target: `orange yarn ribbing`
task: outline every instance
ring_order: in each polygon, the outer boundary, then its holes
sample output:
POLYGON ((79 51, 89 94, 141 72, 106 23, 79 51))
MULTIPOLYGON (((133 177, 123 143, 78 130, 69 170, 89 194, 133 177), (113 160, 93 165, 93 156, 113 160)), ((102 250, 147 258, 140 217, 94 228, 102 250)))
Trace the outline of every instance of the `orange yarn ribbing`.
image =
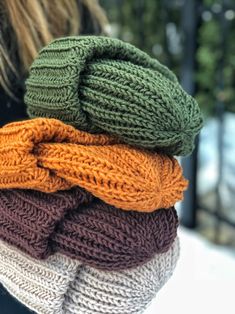
POLYGON ((118 143, 117 139, 104 135, 94 135, 80 131, 55 119, 46 119, 40 118, 16 123, 11 123, 0 129, 0 188, 16 188, 33 189, 48 192, 67 189, 77 185, 84 188, 107 203, 126 210, 133 210, 149 212, 159 208, 168 208, 183 198, 183 192, 187 186, 187 181, 183 178, 181 168, 176 160, 172 157, 142 150, 118 143))

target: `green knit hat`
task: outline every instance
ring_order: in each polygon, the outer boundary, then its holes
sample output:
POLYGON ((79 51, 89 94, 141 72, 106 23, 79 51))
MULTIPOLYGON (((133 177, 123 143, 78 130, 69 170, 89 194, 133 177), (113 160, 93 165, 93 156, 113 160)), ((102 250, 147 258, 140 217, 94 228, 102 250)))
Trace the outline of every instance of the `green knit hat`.
POLYGON ((32 64, 29 77, 26 82, 26 92, 25 99, 30 117, 47 117, 59 119, 80 129, 90 132, 103 132, 118 136, 123 142, 150 149, 159 149, 166 153, 174 155, 186 155, 192 152, 194 145, 194 139, 202 127, 202 116, 196 101, 182 89, 173 73, 159 62, 133 46, 116 39, 96 36, 85 36, 83 37, 69 37, 55 40, 41 51, 38 57, 32 64))

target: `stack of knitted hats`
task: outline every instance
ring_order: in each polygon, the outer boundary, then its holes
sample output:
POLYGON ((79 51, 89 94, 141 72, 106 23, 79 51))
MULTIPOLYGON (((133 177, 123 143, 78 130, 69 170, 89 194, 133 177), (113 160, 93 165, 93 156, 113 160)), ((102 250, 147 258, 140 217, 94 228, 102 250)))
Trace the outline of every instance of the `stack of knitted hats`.
POLYGON ((173 205, 182 198, 188 182, 183 178, 181 167, 173 155, 186 155, 192 152, 194 139, 202 126, 202 117, 196 101, 183 91, 173 73, 158 62, 131 45, 115 39, 91 36, 87 37, 72 37, 56 40, 42 50, 32 66, 26 85, 27 89, 25 99, 31 120, 12 123, 0 128, 0 282, 20 301, 37 313, 86 314, 134 314, 143 313, 146 307, 173 272, 179 253, 179 241, 177 237, 178 218, 173 205))

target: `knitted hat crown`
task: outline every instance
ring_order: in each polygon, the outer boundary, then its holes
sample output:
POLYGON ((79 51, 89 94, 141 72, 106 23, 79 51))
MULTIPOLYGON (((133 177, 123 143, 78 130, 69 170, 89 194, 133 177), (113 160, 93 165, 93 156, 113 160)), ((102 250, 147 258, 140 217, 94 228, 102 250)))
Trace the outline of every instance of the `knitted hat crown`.
POLYGON ((176 236, 178 223, 177 215, 174 208, 163 209, 150 213, 126 212, 108 205, 94 198, 86 191, 77 188, 72 190, 49 194, 35 191, 21 190, 0 190, 0 238, 36 258, 42 259, 47 257, 55 252, 59 252, 96 268, 110 270, 117 270, 135 267, 142 264, 150 259, 157 253, 166 252, 172 244, 176 236))
POLYGON ((183 177, 181 167, 175 158, 169 156, 131 147, 123 144, 115 144, 114 139, 107 135, 96 135, 81 131, 58 120, 38 118, 9 124, 0 129, 0 188, 18 188, 33 189, 51 193, 60 190, 68 189, 74 186, 82 187, 107 203, 122 209, 151 212, 159 208, 167 208, 172 206, 183 197, 183 192, 187 186, 187 182, 183 177))
POLYGON ((181 88, 174 74, 159 62, 133 46, 116 39, 92 36, 84 37, 70 37, 56 40, 41 50, 37 59, 33 62, 27 82, 25 99, 30 117, 50 117, 59 119, 80 129, 92 132, 106 132, 117 136, 124 142, 146 148, 157 148, 173 155, 187 155, 192 151, 194 144, 194 139, 202 126, 202 117, 197 102, 181 88))
POLYGON ((110 272, 97 270, 89 266, 85 266, 76 261, 59 254, 55 254, 44 261, 39 261, 28 256, 8 245, 0 241, 0 281, 7 290, 21 302, 34 311, 39 314, 102 314, 139 314, 143 313, 149 303, 154 298, 156 294, 167 281, 172 274, 177 262, 179 255, 179 241, 177 237, 169 250, 165 253, 161 254, 156 254, 153 259, 143 265, 131 270, 115 271, 110 272))

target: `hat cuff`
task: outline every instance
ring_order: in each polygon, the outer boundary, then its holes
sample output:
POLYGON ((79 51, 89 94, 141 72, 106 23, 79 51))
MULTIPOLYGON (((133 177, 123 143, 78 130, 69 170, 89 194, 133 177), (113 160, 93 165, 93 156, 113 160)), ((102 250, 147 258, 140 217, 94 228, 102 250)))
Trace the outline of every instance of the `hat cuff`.
POLYGON ((125 314, 142 314, 144 310, 164 284, 165 284, 172 274, 179 256, 179 240, 177 237, 170 249, 165 253, 155 255, 155 257, 147 263, 131 270, 126 270, 118 272, 109 272, 97 270, 88 266, 84 266, 80 263, 59 254, 55 254, 45 261, 38 261, 30 257, 0 240, 0 281, 7 290, 24 305, 40 314, 52 314, 75 313, 80 314, 84 313, 88 314, 103 313, 116 314, 120 313, 125 314))
POLYGON ((69 287, 70 282, 74 280, 76 275, 79 263, 67 258, 64 256, 56 254, 52 256, 47 260, 42 262, 32 258, 9 245, 1 241, 0 242, 0 281, 7 290, 11 294, 22 303, 30 309, 41 314, 52 314, 56 313, 61 314, 63 313, 63 304, 65 295, 69 287))

